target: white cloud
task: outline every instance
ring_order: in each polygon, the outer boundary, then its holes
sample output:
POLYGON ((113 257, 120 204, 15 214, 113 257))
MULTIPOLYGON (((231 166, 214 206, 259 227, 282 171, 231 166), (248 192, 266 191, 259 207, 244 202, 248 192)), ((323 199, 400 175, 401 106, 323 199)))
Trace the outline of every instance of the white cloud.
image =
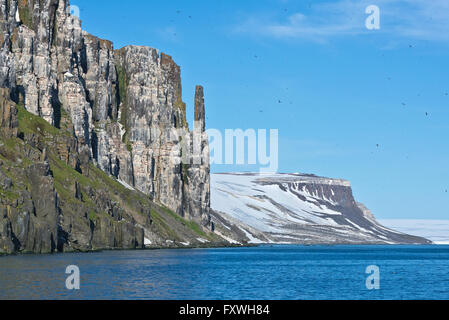
POLYGON ((376 33, 399 38, 438 41, 449 41, 449 1, 444 0, 340 0, 320 3, 314 5, 306 12, 298 12, 287 17, 279 18, 256 16, 249 17, 235 28, 236 32, 280 39, 300 39, 319 42, 324 42, 332 38, 347 36, 353 36, 376 33), (368 16, 365 12, 366 7, 375 4, 381 9, 381 30, 372 31, 365 29, 365 21, 368 16))

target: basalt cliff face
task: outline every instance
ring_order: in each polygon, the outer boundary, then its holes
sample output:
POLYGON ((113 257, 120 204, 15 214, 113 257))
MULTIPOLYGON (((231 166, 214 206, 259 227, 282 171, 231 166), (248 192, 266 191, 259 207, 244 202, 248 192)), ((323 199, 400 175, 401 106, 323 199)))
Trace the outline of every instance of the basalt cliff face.
POLYGON ((211 227, 209 211, 210 198, 208 137, 205 132, 205 117, 203 87, 196 88, 194 130, 190 131, 186 119, 186 106, 182 100, 180 69, 169 56, 147 47, 128 46, 116 51, 111 42, 94 37, 81 29, 81 20, 71 15, 68 0, 0 0, 0 252, 45 252, 83 250, 106 248, 139 248, 150 245, 158 246, 215 242, 222 240, 208 231, 211 227))

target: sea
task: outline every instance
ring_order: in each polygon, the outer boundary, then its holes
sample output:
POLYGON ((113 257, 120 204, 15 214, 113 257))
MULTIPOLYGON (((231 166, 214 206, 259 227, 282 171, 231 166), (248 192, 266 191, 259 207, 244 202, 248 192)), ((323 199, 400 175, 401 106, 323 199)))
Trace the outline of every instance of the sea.
POLYGON ((328 246, 264 245, 259 247, 234 248, 119 251, 108 251, 89 253, 73 253, 46 255, 20 255, 0 257, 0 299, 73 300, 83 299, 170 300, 418 300, 449 300, 449 246, 444 245, 414 246, 370 246, 342 245, 328 246))

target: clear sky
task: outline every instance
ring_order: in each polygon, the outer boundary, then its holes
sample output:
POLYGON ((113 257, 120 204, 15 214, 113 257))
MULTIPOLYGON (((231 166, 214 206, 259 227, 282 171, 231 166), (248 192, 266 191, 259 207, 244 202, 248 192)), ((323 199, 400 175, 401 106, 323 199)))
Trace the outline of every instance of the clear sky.
MULTIPOLYGON (((194 87, 201 83, 205 88, 207 127, 223 130, 227 128, 279 129, 279 172, 301 172, 351 180, 356 199, 366 204, 378 218, 449 219, 449 136, 449 0, 336 0, 332 1, 256 0, 235 0, 219 1, 189 0, 139 1, 73 0, 72 4, 79 6, 84 29, 97 36, 113 41, 116 49, 129 44, 151 46, 171 55, 182 68, 183 97, 188 106, 189 120, 192 124, 194 87), (365 25, 367 5, 376 5, 380 8, 381 30, 367 30, 365 25)), ((255 170, 255 167, 213 166, 214 172, 255 170)))

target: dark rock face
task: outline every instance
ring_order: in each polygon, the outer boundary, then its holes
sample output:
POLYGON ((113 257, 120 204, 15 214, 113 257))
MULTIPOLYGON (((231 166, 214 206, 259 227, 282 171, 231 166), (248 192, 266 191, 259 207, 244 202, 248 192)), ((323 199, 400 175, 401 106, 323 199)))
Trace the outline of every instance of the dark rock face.
POLYGON ((0 88, 0 130, 3 135, 8 136, 16 136, 17 134, 18 123, 17 116, 17 111, 15 105, 15 103, 10 100, 9 93, 9 89, 0 88))
POLYGON ((204 94, 204 90, 202 86, 198 86, 196 87, 195 98, 195 122, 197 122, 199 126, 199 128, 203 133, 205 130, 205 111, 204 94))
POLYGON ((0 252, 10 253, 24 251, 39 253, 47 253, 56 251, 58 243, 58 227, 59 211, 57 203, 57 195, 54 188, 53 179, 50 174, 49 164, 46 162, 32 165, 22 172, 29 178, 30 184, 30 191, 22 191, 14 201, 8 201, 8 199, 2 199, 0 205, 0 252))
MULTIPOLYGON (((57 195, 55 191, 53 179, 50 173, 50 166, 47 162, 33 164, 26 169, 26 174, 30 182, 30 195, 33 207, 32 214, 30 217, 30 222, 33 227, 28 230, 29 236, 27 240, 34 243, 27 243, 26 246, 30 251, 39 253, 55 251, 57 247, 58 235, 58 223, 59 215, 57 201, 57 195)), ((26 231, 25 225, 21 227, 26 231)))
POLYGON ((115 51, 111 42, 94 37, 81 29, 81 20, 69 15, 69 0, 0 0, 0 139, 0 154, 4 159, 4 169, 17 176, 15 180, 4 172, 0 174, 1 200, 0 237, 0 252, 50 252, 58 250, 89 250, 95 248, 130 248, 143 247, 145 242, 165 244, 165 238, 175 238, 192 243, 197 239, 167 218, 183 236, 175 235, 164 226, 164 209, 158 215, 158 231, 152 230, 150 206, 168 209, 181 217, 200 223, 206 232, 210 225, 209 146, 205 131, 203 90, 197 87, 196 119, 202 119, 198 133, 190 132, 186 119, 186 106, 182 99, 181 72, 171 57, 151 48, 130 46, 115 51), (123 194, 117 194, 116 188, 99 186, 98 181, 109 181, 107 176, 117 179, 126 192, 135 194, 142 201, 127 208, 123 194), (187 162, 182 162, 182 143, 193 149, 196 138, 199 151, 194 155, 187 155, 187 162), (17 159, 23 161, 18 169, 12 163, 17 159), (46 121, 48 125, 33 117, 34 124, 29 122, 33 115, 46 121), (79 178, 67 177, 68 172, 79 178), (17 105, 23 106, 19 114, 17 105))

